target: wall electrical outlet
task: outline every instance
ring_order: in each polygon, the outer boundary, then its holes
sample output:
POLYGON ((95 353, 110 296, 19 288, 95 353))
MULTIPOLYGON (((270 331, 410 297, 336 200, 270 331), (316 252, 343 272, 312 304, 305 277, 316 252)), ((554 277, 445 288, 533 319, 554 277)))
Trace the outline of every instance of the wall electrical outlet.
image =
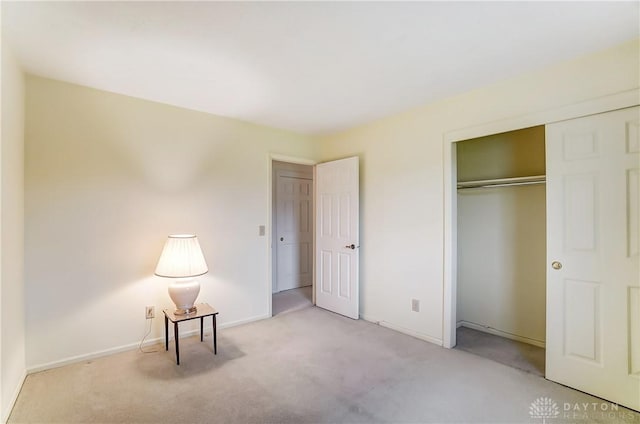
POLYGON ((151 319, 155 317, 155 310, 154 306, 146 306, 145 309, 145 313, 146 319, 151 319))
POLYGON ((417 299, 412 299, 411 303, 411 307, 413 312, 419 312, 420 310, 420 301, 417 299))

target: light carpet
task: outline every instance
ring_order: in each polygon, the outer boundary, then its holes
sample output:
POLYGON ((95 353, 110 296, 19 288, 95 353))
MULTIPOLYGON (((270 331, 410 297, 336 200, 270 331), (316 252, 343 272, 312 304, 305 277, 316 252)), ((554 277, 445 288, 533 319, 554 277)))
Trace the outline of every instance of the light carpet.
POLYGON ((272 315, 275 316, 279 314, 292 311, 303 308, 312 306, 312 287, 308 286, 299 288, 282 291, 272 295, 272 315))
POLYGON ((176 366, 172 343, 167 353, 161 345, 156 353, 147 354, 131 351, 29 375, 10 417, 9 423, 361 423, 543 423, 542 419, 530 415, 530 405, 541 397, 548 397, 557 405, 560 416, 546 419, 547 424, 640 422, 640 415, 623 408, 606 416, 597 412, 568 417, 563 404, 590 403, 601 404, 602 400, 548 381, 539 377, 463 351, 445 349, 362 320, 352 320, 312 306, 269 319, 219 331, 218 355, 213 355, 210 335, 201 343, 198 336, 181 339, 181 366, 176 366))
POLYGON ((539 347, 483 332, 468 328, 462 327, 457 329, 456 348, 471 353, 499 362, 503 364, 523 370, 543 377, 545 370, 545 349, 539 347))

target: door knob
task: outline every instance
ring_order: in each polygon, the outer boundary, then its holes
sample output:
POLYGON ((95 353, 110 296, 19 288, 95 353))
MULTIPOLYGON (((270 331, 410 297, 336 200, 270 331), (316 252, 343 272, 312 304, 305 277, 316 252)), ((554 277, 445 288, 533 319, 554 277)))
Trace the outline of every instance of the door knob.
POLYGON ((560 270, 562 267, 562 263, 558 261, 553 261, 551 265, 554 270, 560 270))
POLYGON ((284 241, 284 238, 282 237, 281 236, 280 241, 284 241))
POLYGON ((355 250, 356 247, 355 244, 353 244, 345 246, 345 248, 349 248, 350 249, 355 250))

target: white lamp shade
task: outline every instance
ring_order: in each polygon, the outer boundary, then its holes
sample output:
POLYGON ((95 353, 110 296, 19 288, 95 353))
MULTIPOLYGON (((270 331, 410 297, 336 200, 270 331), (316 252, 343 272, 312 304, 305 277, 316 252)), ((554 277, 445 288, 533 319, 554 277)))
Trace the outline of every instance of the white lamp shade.
POLYGON ((165 244, 155 271, 155 275, 163 277, 176 278, 187 278, 202 275, 208 272, 208 268, 197 238, 195 235, 169 235, 165 244))

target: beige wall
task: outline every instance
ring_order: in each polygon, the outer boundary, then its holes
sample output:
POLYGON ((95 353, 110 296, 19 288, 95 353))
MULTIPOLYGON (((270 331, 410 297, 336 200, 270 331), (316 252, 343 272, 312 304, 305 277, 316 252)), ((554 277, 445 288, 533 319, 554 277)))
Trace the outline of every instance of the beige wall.
POLYGON ((438 343, 443 340, 443 260, 444 226, 443 203, 444 141, 446 133, 461 129, 560 107, 640 87, 639 46, 636 40, 605 51, 564 63, 383 119, 339 134, 319 138, 321 159, 327 160, 356 155, 361 157, 361 314, 366 318, 438 343), (421 299, 421 312, 411 312, 411 298, 421 299))
POLYGON ((536 126, 528 128, 477 138, 456 143, 457 154, 456 159, 457 181, 466 181, 538 175, 545 175, 545 126, 536 126))
POLYGON ((546 303, 546 199, 544 185, 509 187, 469 190, 458 195, 458 235, 457 322, 468 327, 497 334, 540 346, 545 345, 546 303))
POLYGON ((2 423, 6 421, 26 373, 25 358, 25 312, 24 289, 24 184, 23 174, 24 166, 24 76, 10 49, 2 42, 1 130, 0 169, 0 321, 0 395, 2 423))
MULTIPOLYGON (((144 305, 155 304, 159 317, 161 307, 170 307, 165 280, 151 276, 166 234, 186 231, 198 233, 211 270, 202 281, 201 299, 221 309, 221 324, 232 324, 268 315, 268 236, 258 237, 258 225, 267 225, 269 198, 269 153, 328 160, 357 155, 361 157, 361 312, 365 317, 438 343, 442 340, 443 264, 443 137, 449 131, 554 108, 639 87, 638 42, 634 42, 390 117, 339 134, 312 139, 291 133, 31 76, 27 83, 26 171, 26 217, 27 365, 32 369, 98 353, 135 346, 145 331, 144 305), (411 312, 411 298, 421 299, 421 312, 411 312)), ((151 338, 160 337, 161 321, 156 318, 151 338)))
POLYGON ((32 369, 137 345, 145 332, 144 305, 156 305, 156 317, 150 339, 163 337, 161 309, 171 307, 166 280, 152 275, 167 234, 187 232, 198 234, 210 271, 200 279, 202 288, 199 301, 208 302, 220 311, 219 323, 223 326, 268 316, 270 294, 268 254, 268 235, 259 236, 259 225, 269 225, 270 153, 314 158, 313 140, 297 134, 41 78, 27 77, 26 170, 26 277, 27 311, 27 366, 32 369))

